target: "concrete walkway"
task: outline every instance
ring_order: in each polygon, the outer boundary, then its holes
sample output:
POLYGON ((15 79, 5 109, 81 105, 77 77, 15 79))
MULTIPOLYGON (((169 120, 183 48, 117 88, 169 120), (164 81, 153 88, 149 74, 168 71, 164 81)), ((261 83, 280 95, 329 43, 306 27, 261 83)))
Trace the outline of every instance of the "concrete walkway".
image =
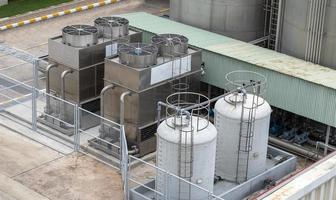
POLYGON ((118 200, 122 199, 123 190, 121 176, 117 170, 94 159, 88 156, 76 153, 72 154, 64 155, 47 147, 42 145, 1 126, 0 127, 0 200, 67 200, 71 199, 92 200, 106 200, 104 199, 118 200))
POLYGON ((48 198, 47 198, 16 181, 4 175, 0 174, 0 199, 3 200, 48 200, 48 198))

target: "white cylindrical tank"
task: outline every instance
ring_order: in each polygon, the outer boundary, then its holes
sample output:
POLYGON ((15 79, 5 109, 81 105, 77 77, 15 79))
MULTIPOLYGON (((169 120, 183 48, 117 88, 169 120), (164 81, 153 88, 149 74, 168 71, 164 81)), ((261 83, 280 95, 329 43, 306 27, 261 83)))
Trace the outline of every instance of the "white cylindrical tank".
MULTIPOLYGON (((214 125, 210 123, 207 119, 192 117, 191 120, 184 119, 183 126, 176 125, 174 117, 170 117, 160 124, 157 131, 157 166, 162 169, 175 175, 184 177, 189 181, 209 191, 213 191, 214 179, 216 144, 217 131, 214 125), (197 131, 197 120, 199 127, 205 127, 204 129, 197 131), (183 141, 183 145, 179 149, 179 141, 183 141), (191 146, 191 136, 193 136, 192 149, 191 146), (190 133, 191 125, 194 131, 190 133), (183 132, 180 139, 181 127, 183 132), (186 177, 190 175, 190 179, 186 177), (171 128, 175 126, 177 128, 171 128)), ((178 200, 203 200, 208 198, 206 192, 193 186, 190 187, 186 184, 175 177, 168 177, 162 172, 158 171, 156 179, 156 190, 164 194, 168 195, 169 199, 178 200)), ((159 195, 157 199, 166 199, 159 195)))
MULTIPOLYGON (((315 49, 320 48, 315 46, 309 47, 308 42, 308 36, 309 30, 315 27, 310 27, 310 23, 309 18, 311 10, 312 4, 317 1, 320 5, 323 2, 319 0, 290 0, 285 2, 284 7, 283 25, 282 26, 280 42, 280 52, 297 57, 305 60, 306 54, 306 49, 312 48, 315 49)), ((324 24, 323 37, 320 56, 320 64, 326 66, 336 69, 336 4, 336 0, 328 0, 323 24, 324 24)))
POLYGON ((248 42, 254 40, 263 36, 264 32, 264 19, 263 0, 170 0, 170 18, 177 21, 224 35, 230 37, 248 42))
MULTIPOLYGON (((241 120, 242 114, 242 101, 241 103, 242 96, 236 104, 230 103, 238 99, 232 94, 218 100, 215 105, 215 123, 218 133, 217 140, 216 163, 216 167, 215 174, 226 180, 233 181, 237 181, 237 177, 244 177, 245 172, 237 171, 240 135, 241 120)), ((264 171, 266 166, 267 147, 271 109, 270 105, 260 97, 258 99, 259 105, 256 109, 253 136, 251 144, 251 150, 248 157, 247 178, 248 179, 257 175, 264 171)), ((252 107, 253 95, 247 93, 245 103, 245 107, 252 107)), ((249 114, 246 108, 245 110, 243 118, 247 122, 249 114)))

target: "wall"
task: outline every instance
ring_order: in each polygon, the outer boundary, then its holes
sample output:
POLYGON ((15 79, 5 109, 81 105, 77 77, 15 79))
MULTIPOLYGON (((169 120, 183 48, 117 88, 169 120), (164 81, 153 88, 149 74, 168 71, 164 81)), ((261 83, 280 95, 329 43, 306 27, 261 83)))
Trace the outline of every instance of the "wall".
POLYGON ((0 0, 0 6, 8 4, 8 0, 0 0))

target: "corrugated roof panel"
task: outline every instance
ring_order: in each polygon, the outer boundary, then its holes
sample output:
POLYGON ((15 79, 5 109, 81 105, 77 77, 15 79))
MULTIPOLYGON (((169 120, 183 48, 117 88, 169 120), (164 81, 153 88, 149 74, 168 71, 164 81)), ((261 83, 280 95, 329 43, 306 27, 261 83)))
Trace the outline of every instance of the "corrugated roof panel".
POLYGON ((122 15, 130 20, 131 25, 144 30, 148 30, 156 34, 172 32, 184 35, 189 38, 191 44, 200 48, 220 54, 240 60, 265 68, 295 77, 331 88, 336 89, 336 83, 335 79, 336 75, 336 70, 335 70, 311 63, 289 56, 263 48, 243 42, 217 34, 180 23, 164 18, 155 16, 144 12, 140 12, 138 13, 133 13, 122 15))
POLYGON ((172 32, 182 34, 186 36, 190 39, 190 44, 198 47, 204 49, 202 55, 206 68, 206 72, 202 79, 205 82, 225 89, 225 74, 235 70, 248 70, 258 72, 265 75, 268 78, 266 98, 269 103, 274 106, 323 123, 336 127, 336 105, 335 101, 336 97, 336 75, 334 70, 307 62, 279 53, 242 42, 216 34, 145 13, 131 13, 123 16, 129 19, 131 25, 144 30, 143 39, 148 43, 153 33, 165 33, 172 32))

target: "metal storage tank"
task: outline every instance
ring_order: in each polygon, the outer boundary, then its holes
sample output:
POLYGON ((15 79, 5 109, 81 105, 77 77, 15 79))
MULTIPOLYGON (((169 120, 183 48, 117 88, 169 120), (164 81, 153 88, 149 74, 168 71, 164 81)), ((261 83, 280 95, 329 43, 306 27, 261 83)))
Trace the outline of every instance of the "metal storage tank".
POLYGON ((266 168, 266 161, 268 137, 271 109, 270 105, 260 97, 250 94, 246 94, 245 99, 243 101, 244 95, 241 93, 235 93, 226 96, 218 100, 215 105, 215 123, 218 133, 216 159, 216 175, 226 180, 238 182, 242 182, 263 172, 266 168), (243 102, 245 107, 251 108, 253 104, 258 105, 255 109, 254 118, 252 135, 253 137, 248 144, 250 147, 248 150, 247 154, 240 154, 241 142, 240 132, 241 128, 245 129, 247 127, 242 125, 242 123, 247 122, 251 113, 246 111, 242 115, 242 110, 247 110, 242 108, 243 102), (257 102, 254 98, 258 98, 257 102))
POLYGON ((170 0, 170 18, 177 21, 224 35, 230 37, 248 42, 262 37, 264 33, 264 19, 263 0, 191 0, 170 0))
MULTIPOLYGON (((157 130, 157 166, 166 171, 193 183, 209 191, 213 191, 215 163, 217 130, 213 124, 209 122, 207 116, 203 117, 196 116, 196 112, 191 112, 191 116, 177 114, 172 116, 168 114, 168 118, 160 124, 157 130)), ((164 194, 168 195, 168 199, 193 200, 201 200, 208 199, 208 193, 194 186, 189 187, 187 183, 176 178, 177 177, 166 176, 164 172, 158 171, 156 179, 156 190, 164 194)), ((181 93, 175 93, 166 99, 172 99, 181 93)), ((195 109, 201 109, 208 108, 209 104, 206 105, 195 109)), ((165 197, 159 196, 155 199, 166 199, 165 197)), ((206 99, 207 98, 202 95, 201 98, 206 99)), ((170 101, 175 103, 177 101, 170 101)))
POLYGON ((336 0, 291 0, 285 2, 283 5, 283 12, 282 29, 280 37, 280 51, 293 56, 336 69, 336 0))

